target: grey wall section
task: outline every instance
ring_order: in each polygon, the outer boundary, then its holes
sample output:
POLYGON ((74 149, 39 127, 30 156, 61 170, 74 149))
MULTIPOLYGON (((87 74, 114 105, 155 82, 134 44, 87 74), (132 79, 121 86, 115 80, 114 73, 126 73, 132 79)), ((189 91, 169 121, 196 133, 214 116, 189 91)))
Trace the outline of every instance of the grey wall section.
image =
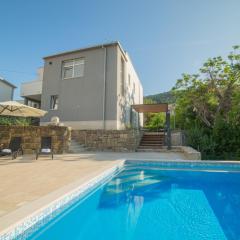
POLYGON ((13 93, 14 89, 10 86, 0 81, 0 102, 7 101, 11 101, 13 98, 13 93))
POLYGON ((115 47, 108 47, 107 50, 107 57, 106 86, 106 100, 105 98, 106 106, 106 119, 109 120, 117 120, 117 77, 118 73, 117 62, 117 52, 118 46, 113 46, 115 47))
MULTIPOLYGON (((49 122, 52 116, 56 116, 60 117, 60 121, 98 121, 103 119, 104 77, 105 48, 98 48, 84 51, 84 50, 77 52, 46 59, 44 64, 43 87, 41 102, 42 102, 42 109, 48 111, 48 114, 40 121, 45 122, 49 122), (62 62, 66 60, 76 59, 74 58, 85 58, 84 76, 82 77, 62 80, 62 62), (59 95, 59 105, 58 110, 50 110, 50 95, 59 95)), ((107 49, 106 81, 105 110, 106 108, 105 117, 106 120, 117 120, 117 65, 117 50, 118 46, 109 46, 107 49)))

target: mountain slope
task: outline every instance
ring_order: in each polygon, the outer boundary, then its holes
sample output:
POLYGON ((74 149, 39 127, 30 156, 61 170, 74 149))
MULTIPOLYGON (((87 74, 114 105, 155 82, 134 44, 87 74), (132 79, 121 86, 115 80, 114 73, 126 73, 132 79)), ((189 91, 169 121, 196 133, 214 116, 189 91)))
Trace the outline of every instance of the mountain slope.
POLYGON ((169 91, 170 92, 166 92, 152 95, 145 96, 144 99, 149 99, 157 103, 170 103, 168 104, 175 103, 176 101, 176 97, 169 91))

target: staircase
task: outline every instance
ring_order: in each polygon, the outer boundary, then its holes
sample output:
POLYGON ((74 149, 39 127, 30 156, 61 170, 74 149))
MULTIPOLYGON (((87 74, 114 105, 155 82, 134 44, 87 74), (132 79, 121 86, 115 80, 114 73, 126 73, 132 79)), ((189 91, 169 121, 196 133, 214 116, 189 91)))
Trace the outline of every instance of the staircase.
POLYGON ((164 143, 165 137, 163 132, 145 132, 143 135, 137 150, 139 152, 152 151, 156 151, 160 149, 164 146, 164 143))
POLYGON ((87 150, 84 145, 79 144, 76 140, 72 139, 71 142, 71 144, 70 144, 68 152, 71 153, 81 153, 87 150))

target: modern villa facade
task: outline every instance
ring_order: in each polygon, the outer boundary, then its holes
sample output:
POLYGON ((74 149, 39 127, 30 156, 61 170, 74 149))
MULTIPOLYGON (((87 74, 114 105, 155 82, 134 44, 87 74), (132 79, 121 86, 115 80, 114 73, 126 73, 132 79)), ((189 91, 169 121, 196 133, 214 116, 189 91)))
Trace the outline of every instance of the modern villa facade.
POLYGON ((21 91, 26 103, 30 100, 37 101, 43 110, 48 111, 47 115, 41 119, 41 125, 46 125, 50 123, 52 117, 58 117, 65 126, 69 126, 75 129, 111 129, 118 130, 125 129, 131 126, 136 127, 142 126, 143 122, 143 115, 134 111, 131 106, 134 104, 143 104, 143 88, 129 56, 123 49, 118 41, 106 44, 94 46, 44 57, 44 67, 37 81, 22 84, 21 91), (38 86, 38 92, 32 86, 32 92, 30 84, 38 86), (30 89, 26 90, 30 86, 30 89))
POLYGON ((4 78, 0 77, 0 102, 8 101, 12 101, 13 99, 14 91, 16 87, 17 86, 15 86, 6 80, 4 78))

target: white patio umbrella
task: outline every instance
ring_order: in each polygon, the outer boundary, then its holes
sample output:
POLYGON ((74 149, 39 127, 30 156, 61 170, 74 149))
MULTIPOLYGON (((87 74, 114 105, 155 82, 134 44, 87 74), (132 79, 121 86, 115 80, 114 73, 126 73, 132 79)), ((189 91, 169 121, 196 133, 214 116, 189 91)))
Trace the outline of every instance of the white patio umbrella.
POLYGON ((40 109, 34 108, 20 103, 15 101, 8 101, 4 102, 0 102, 0 116, 6 116, 25 117, 35 117, 40 118, 38 117, 43 117, 47 112, 40 109))

